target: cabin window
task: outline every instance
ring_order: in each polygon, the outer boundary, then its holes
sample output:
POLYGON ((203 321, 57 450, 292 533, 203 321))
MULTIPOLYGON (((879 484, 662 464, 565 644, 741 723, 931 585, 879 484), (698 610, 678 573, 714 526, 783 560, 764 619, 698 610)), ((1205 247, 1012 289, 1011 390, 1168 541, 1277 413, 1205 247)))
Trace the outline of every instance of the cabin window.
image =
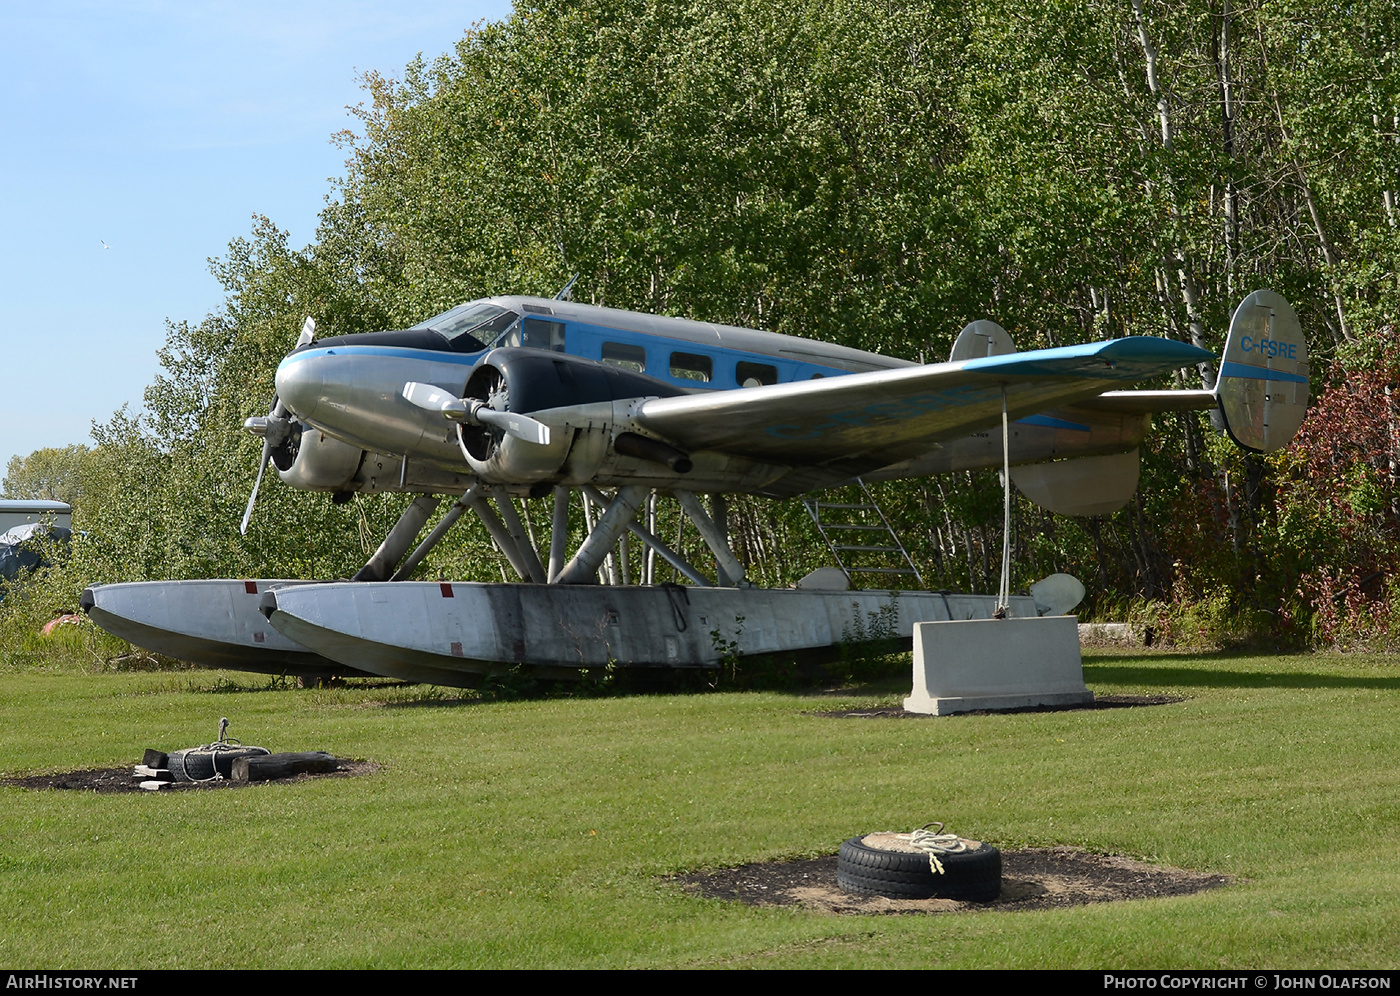
POLYGON ((673 352, 670 357, 670 372, 672 377, 677 379, 704 382, 710 382, 713 377, 713 361, 708 355, 679 352, 673 352))
POLYGON ((736 364, 736 380, 741 387, 752 387, 777 384, 778 374, 776 367, 766 364, 743 361, 736 364))
POLYGON ((630 344, 611 342, 603 342, 601 350, 601 359, 603 363, 614 365, 638 372, 644 372, 646 367, 646 352, 643 347, 630 344))
POLYGON ((526 347, 565 352, 565 328, 564 323, 530 318, 525 318, 522 323, 523 331, 521 344, 526 347))

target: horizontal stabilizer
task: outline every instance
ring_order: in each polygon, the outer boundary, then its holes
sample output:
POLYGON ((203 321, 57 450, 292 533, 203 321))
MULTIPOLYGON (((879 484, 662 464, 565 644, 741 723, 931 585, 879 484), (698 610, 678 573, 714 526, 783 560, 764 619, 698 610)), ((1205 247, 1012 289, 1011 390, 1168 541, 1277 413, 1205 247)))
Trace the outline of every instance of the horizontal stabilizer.
POLYGON ((1067 615, 1082 602, 1086 592, 1084 585, 1077 578, 1065 573, 1055 573, 1029 587, 1029 593, 1036 603, 1037 611, 1043 616, 1067 615))
POLYGON ((984 319, 968 323, 956 338, 949 357, 950 362, 1014 353, 1016 348, 1008 333, 997 323, 984 319))
POLYGON ((1106 392, 1096 397, 1079 403, 1079 407, 1091 410, 1124 414, 1151 414, 1165 412, 1208 410, 1218 407, 1215 392, 1206 390, 1129 390, 1106 392))

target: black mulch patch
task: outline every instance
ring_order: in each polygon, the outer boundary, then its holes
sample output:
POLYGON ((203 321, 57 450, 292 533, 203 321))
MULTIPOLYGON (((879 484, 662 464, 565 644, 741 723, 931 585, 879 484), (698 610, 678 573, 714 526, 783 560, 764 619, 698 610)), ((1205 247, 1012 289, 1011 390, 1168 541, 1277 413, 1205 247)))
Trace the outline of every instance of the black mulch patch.
MULTIPOLYGON (((0 786, 19 787, 37 790, 56 789, 88 791, 106 794, 144 791, 139 784, 143 779, 134 777, 132 766, 117 768, 95 769, 0 779, 0 786)), ((297 782, 315 778, 336 778, 366 774, 378 768, 374 763, 341 759, 337 771, 320 774, 303 773, 274 782, 297 782)), ((174 782, 159 792, 241 787, 275 783, 271 781, 241 783, 223 779, 204 782, 174 782)))
POLYGON ((1049 712, 1125 708, 1173 704, 1185 701, 1185 697, 1168 695, 1096 694, 1093 703, 1061 706, 1035 706, 998 710, 974 710, 945 717, 932 717, 927 714, 910 712, 898 707, 858 710, 842 710, 814 712, 810 715, 827 718, 953 718, 957 716, 989 715, 993 714, 1049 712))
POLYGON ((675 878, 687 891, 711 898, 738 901, 750 906, 800 905, 821 911, 840 914, 965 912, 982 909, 1012 911, 1060 908, 1093 903, 1187 895, 1228 884, 1228 877, 1146 864, 1119 856, 1094 854, 1067 847, 1004 852, 1001 898, 991 902, 977 903, 944 899, 910 900, 851 894, 838 889, 836 856, 793 861, 752 864, 735 868, 695 873, 675 878))

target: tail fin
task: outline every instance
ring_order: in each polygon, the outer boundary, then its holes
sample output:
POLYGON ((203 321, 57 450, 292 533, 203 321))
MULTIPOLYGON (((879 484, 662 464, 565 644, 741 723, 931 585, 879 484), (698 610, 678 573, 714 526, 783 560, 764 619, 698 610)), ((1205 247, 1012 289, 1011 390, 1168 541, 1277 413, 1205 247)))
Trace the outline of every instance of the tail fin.
POLYGON ((1236 310, 1230 325, 1215 392, 1227 433, 1240 447, 1259 452, 1270 452, 1281 448, 1293 438, 1305 415, 1309 394, 1309 369, 1307 348, 1297 315, 1285 299, 1272 291, 1258 290, 1246 297, 1236 310))
POLYGON ((995 322, 983 319, 970 323, 961 331, 952 348, 949 360, 954 361, 1009 354, 1016 352, 1016 347, 1007 332, 995 322))

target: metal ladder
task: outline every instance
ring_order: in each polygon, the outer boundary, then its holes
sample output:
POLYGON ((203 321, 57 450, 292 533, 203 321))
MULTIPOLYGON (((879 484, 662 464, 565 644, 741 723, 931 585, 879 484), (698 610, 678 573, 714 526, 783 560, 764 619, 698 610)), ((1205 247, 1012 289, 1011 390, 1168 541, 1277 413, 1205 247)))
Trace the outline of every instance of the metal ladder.
POLYGON ((921 575, 905 548, 862 479, 856 478, 856 486, 860 492, 854 501, 843 502, 823 501, 817 498, 804 498, 803 503, 840 569, 854 585, 853 574, 867 574, 887 576, 904 575, 915 578, 920 588, 926 587, 921 575))

